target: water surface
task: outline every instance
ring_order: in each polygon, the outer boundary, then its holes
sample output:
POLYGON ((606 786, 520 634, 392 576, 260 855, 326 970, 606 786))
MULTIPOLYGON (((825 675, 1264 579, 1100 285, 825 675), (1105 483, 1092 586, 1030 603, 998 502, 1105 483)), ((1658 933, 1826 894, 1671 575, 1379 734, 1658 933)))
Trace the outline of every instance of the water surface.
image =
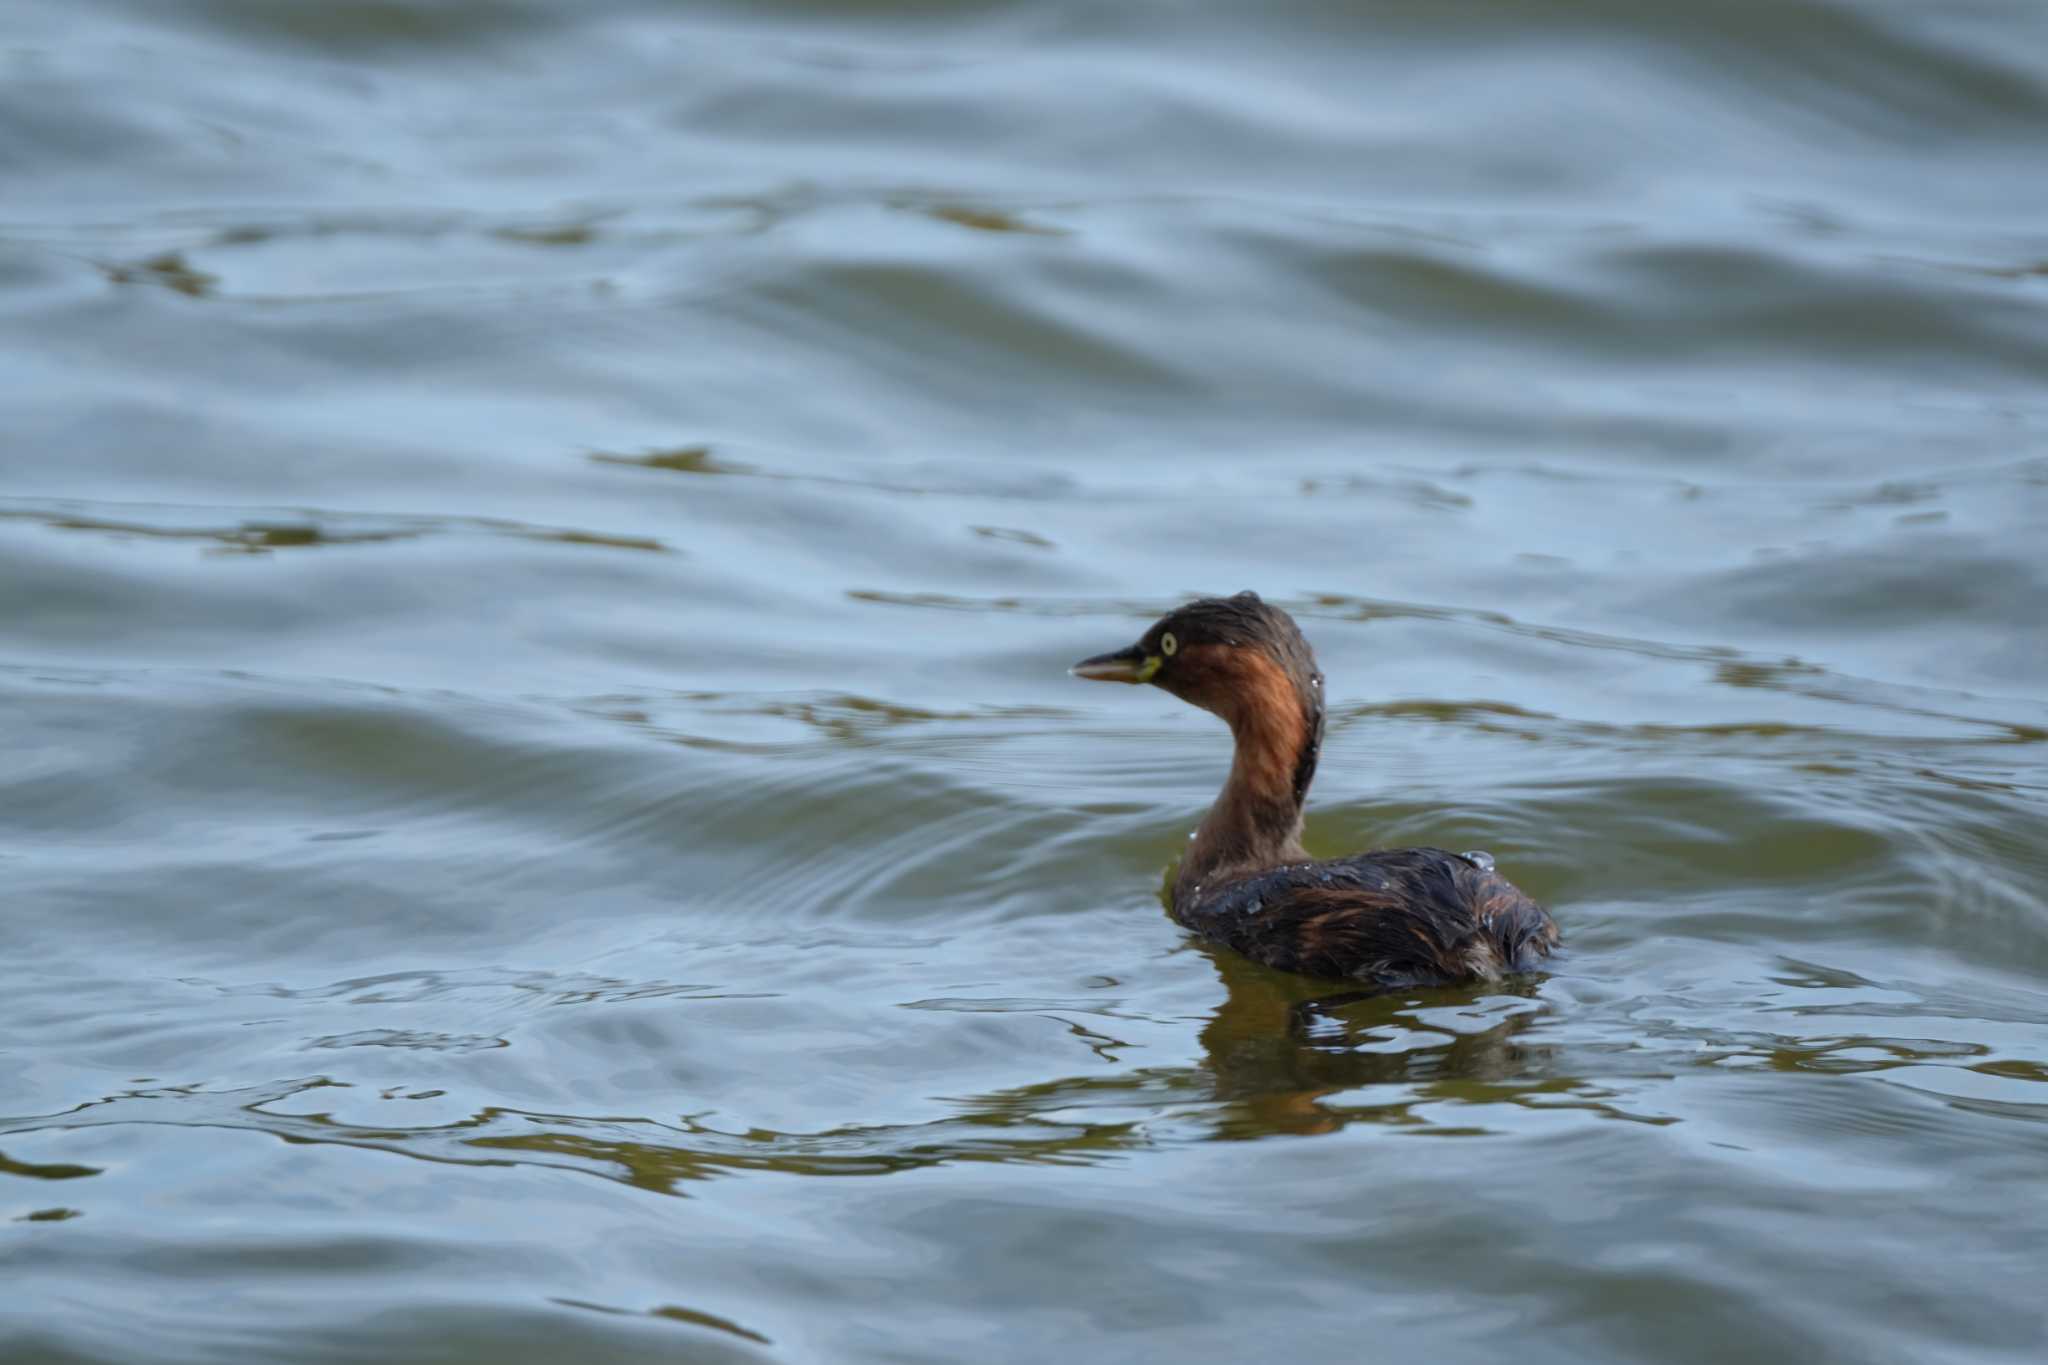
POLYGON ((1739 3, 1040 4, 30 0, 0 24, 0 962, 0 1357, 10 1362, 1329 1359, 2016 1362, 2041 1358, 2048 1055, 2048 13, 2023 4, 1739 3), (1555 910, 1571 948, 1547 977, 1295 1013, 1327 990, 1189 942, 1161 910, 1160 880, 1227 767, 1227 735, 1162 693, 1081 686, 1065 665, 1128 640, 1183 595, 1253 588, 1293 610, 1321 654, 1334 710, 1307 836, 1321 854, 1410 841, 1480 849, 1555 910))

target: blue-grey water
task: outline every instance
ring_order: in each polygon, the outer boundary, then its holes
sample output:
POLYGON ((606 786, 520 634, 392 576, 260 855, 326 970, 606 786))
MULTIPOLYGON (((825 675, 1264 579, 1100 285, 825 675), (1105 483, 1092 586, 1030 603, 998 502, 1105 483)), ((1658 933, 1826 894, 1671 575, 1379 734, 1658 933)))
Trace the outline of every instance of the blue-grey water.
POLYGON ((2048 7, 2014 0, 936 3, 931 0, 13 0, 0 11, 0 1360, 30 1362, 1005 1361, 2038 1362, 2048 1339, 2048 7), (1161 878, 1228 766, 1228 734, 1170 697, 1065 676, 1188 594, 1250 587, 1296 613, 1329 675, 1333 721, 1308 825, 1318 854, 1413 841, 1481 849, 1554 909, 1570 947, 1547 977, 1354 1004, 1301 1025, 1291 1004, 1330 991, 1190 942, 1160 908, 1161 878))

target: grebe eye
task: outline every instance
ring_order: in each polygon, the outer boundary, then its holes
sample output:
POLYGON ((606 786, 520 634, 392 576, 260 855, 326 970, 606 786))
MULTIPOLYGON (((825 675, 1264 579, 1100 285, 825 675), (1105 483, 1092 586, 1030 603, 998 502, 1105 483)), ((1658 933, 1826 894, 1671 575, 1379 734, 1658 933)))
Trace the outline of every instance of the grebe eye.
POLYGON ((1177 651, 1178 643, 1174 633, 1168 632, 1162 635, 1160 642, 1160 648, 1163 655, 1171 658, 1177 651))

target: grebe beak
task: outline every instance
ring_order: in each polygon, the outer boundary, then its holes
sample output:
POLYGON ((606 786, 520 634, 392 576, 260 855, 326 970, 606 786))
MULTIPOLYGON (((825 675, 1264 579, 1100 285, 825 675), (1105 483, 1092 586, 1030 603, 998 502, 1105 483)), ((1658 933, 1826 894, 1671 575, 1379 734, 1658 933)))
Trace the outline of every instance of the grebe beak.
POLYGON ((1149 682, 1161 666, 1162 658, 1157 655, 1148 655, 1137 645, 1089 658, 1071 666, 1070 675, 1083 679, 1138 684, 1149 682))

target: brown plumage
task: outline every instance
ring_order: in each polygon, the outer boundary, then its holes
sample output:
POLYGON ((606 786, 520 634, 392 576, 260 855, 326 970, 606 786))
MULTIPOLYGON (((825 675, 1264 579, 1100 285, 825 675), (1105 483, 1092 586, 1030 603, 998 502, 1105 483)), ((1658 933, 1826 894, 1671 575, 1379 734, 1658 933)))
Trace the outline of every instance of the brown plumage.
POLYGON ((1424 848, 1377 851, 1326 861, 1311 860, 1300 843, 1303 804, 1316 767, 1324 726, 1323 681, 1306 640, 1288 613, 1246 592, 1190 602, 1155 623, 1134 646, 1075 664, 1075 675, 1104 681, 1149 682, 1219 716, 1231 727, 1236 743, 1231 775, 1194 837, 1173 884, 1172 913, 1179 922, 1264 964, 1313 976, 1348 979, 1383 990, 1487 980, 1539 968, 1560 940, 1550 914, 1494 871, 1490 856, 1424 848))

